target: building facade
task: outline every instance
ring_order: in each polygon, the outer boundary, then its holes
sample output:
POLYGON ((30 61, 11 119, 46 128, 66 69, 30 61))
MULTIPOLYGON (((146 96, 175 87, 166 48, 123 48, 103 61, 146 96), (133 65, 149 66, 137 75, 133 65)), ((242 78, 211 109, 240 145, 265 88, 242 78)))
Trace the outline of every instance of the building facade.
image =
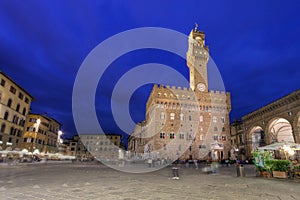
POLYGON ((205 34, 196 28, 191 31, 188 38, 187 65, 189 69, 190 87, 186 88, 160 85, 155 84, 147 102, 146 109, 146 118, 144 122, 137 124, 129 139, 129 143, 128 148, 133 154, 140 155, 151 154, 168 159, 213 159, 218 160, 228 158, 230 149, 229 113, 231 109, 231 105, 230 94, 223 91, 215 91, 209 90, 207 69, 207 65, 209 58, 209 50, 205 43, 205 34))
POLYGON ((61 125, 58 121, 50 117, 45 115, 35 114, 29 114, 26 121, 25 132, 24 131, 21 147, 22 149, 26 149, 31 152, 38 150, 39 152, 50 153, 54 153, 58 152, 58 143, 59 145, 58 137, 61 125))
POLYGON ((26 118, 30 109, 31 102, 33 98, 30 94, 8 76, 0 71, 0 127, 1 125, 0 134, 0 145, 1 149, 5 149, 9 148, 13 149, 20 148, 21 143, 25 125, 26 118))
POLYGON ((244 132, 244 126, 242 121, 234 121, 234 122, 230 124, 230 133, 232 150, 231 151, 231 155, 233 152, 234 156, 231 156, 231 158, 235 157, 236 159, 241 160, 245 160, 246 158, 246 144, 244 132))
POLYGON ((252 156, 251 152, 258 147, 263 146, 277 142, 286 141, 291 142, 300 143, 300 90, 296 90, 298 91, 293 92, 288 95, 281 98, 273 102, 242 117, 245 132, 246 150, 247 158, 251 158, 252 156))
MULTIPOLYGON (((84 145, 84 149, 89 152, 90 155, 98 159, 99 160, 111 160, 118 159, 120 147, 121 145, 121 135, 117 134, 80 134, 80 139, 78 138, 77 146, 79 143, 79 145, 83 144, 84 145)), ((82 149, 81 145, 79 149, 82 149)), ((83 153, 85 152, 80 152, 83 153)))
POLYGON ((73 138, 65 142, 65 143, 68 147, 67 155, 72 156, 77 156, 75 157, 79 159, 83 158, 87 158, 91 156, 78 135, 74 135, 73 138))

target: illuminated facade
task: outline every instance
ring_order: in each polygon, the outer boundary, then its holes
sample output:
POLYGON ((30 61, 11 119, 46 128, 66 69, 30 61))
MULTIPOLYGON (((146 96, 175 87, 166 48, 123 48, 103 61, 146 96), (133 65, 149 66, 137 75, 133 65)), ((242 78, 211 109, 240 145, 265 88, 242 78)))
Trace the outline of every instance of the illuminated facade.
POLYGON ((271 103, 248 114, 242 117, 242 120, 244 128, 244 133, 246 145, 247 146, 246 151, 248 158, 252 156, 251 152, 258 147, 267 145, 275 142, 279 142, 283 141, 300 143, 300 89, 271 103))
POLYGON ((191 31, 188 39, 187 64, 189 70, 190 84, 189 88, 159 85, 155 84, 146 105, 146 118, 144 122, 137 124, 134 131, 129 138, 129 150, 135 154, 155 153, 161 157, 173 159, 180 157, 180 159, 213 159, 218 160, 228 158, 230 147, 229 113, 231 109, 231 105, 230 94, 223 91, 215 91, 209 90, 208 82, 207 65, 209 58, 209 50, 205 43, 205 34, 196 28, 191 31))
POLYGON ((0 71, 0 127, 1 125, 0 134, 0 146, 3 150, 9 148, 14 149, 19 148, 21 143, 25 125, 26 118, 30 109, 31 102, 33 97, 19 85, 4 73, 0 71))
POLYGON ((61 124, 59 122, 52 118, 45 115, 35 114, 29 114, 26 121, 25 132, 24 131, 21 147, 26 149, 32 152, 37 149, 39 152, 50 153, 56 153, 58 150, 58 135, 60 128, 61 124))

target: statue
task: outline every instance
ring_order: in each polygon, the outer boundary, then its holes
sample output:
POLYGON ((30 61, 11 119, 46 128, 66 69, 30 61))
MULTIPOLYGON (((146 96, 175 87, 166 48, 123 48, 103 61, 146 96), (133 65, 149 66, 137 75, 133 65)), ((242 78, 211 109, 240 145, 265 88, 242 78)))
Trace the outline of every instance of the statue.
POLYGON ((195 23, 195 27, 194 30, 197 31, 198 31, 198 23, 195 23))

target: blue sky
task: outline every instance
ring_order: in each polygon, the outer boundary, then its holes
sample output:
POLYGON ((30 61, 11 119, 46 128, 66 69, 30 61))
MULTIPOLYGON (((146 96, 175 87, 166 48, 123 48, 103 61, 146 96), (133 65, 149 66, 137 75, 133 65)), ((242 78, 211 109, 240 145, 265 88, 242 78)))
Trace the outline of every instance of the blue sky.
MULTIPOLYGON (((63 131, 70 136, 76 132, 72 116, 72 89, 78 69, 85 58, 94 47, 111 36, 123 31, 135 28, 148 26, 170 28, 188 35, 195 22, 199 22, 199 28, 206 33, 206 41, 210 48, 210 52, 221 73, 227 91, 231 92, 232 98, 232 106, 231 119, 237 119, 254 110, 299 88, 300 67, 300 42, 299 37, 300 5, 299 1, 240 1, 236 0, 218 1, 124 1, 31 1, 2 0, 0 4, 0 69, 31 93, 36 99, 32 104, 32 113, 45 113, 61 122, 63 131)), ((171 56, 165 52, 153 51, 147 52, 136 52, 131 55, 126 55, 117 60, 113 65, 123 65, 128 67, 152 61, 160 62, 171 65, 187 77, 188 73, 184 60, 171 56), (166 59, 169 56, 173 59, 166 59)), ((134 121, 140 121, 144 119, 145 105, 151 86, 148 85, 139 89, 134 95, 130 110, 134 121)), ((97 107, 99 113, 99 121, 103 124, 105 132, 119 132, 108 109, 97 107)), ((120 75, 121 71, 111 70, 103 80, 116 80, 120 75)), ((109 102, 110 89, 107 93, 99 94, 98 102, 109 102)), ((106 83, 108 89, 114 86, 106 83)))

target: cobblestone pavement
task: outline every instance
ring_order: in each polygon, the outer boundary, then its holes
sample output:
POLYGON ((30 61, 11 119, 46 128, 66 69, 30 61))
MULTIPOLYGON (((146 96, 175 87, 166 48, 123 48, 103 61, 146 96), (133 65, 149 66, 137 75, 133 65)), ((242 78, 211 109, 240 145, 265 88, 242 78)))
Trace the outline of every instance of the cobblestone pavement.
POLYGON ((183 167, 179 169, 180 180, 171 180, 171 167, 168 167, 155 172, 140 174, 131 174, 120 172, 99 164, 84 164, 43 164, 11 166, 0 166, 0 199, 23 199, 21 200, 50 199, 109 199, 128 200, 147 199, 210 199, 216 200, 239 199, 270 199, 275 200, 280 199, 284 200, 295 199, 300 199, 300 183, 296 180, 269 179, 260 177, 255 177, 255 171, 252 165, 245 165, 246 177, 236 177, 236 170, 234 166, 226 167, 221 167, 218 174, 207 174, 193 168, 187 168, 183 167))

